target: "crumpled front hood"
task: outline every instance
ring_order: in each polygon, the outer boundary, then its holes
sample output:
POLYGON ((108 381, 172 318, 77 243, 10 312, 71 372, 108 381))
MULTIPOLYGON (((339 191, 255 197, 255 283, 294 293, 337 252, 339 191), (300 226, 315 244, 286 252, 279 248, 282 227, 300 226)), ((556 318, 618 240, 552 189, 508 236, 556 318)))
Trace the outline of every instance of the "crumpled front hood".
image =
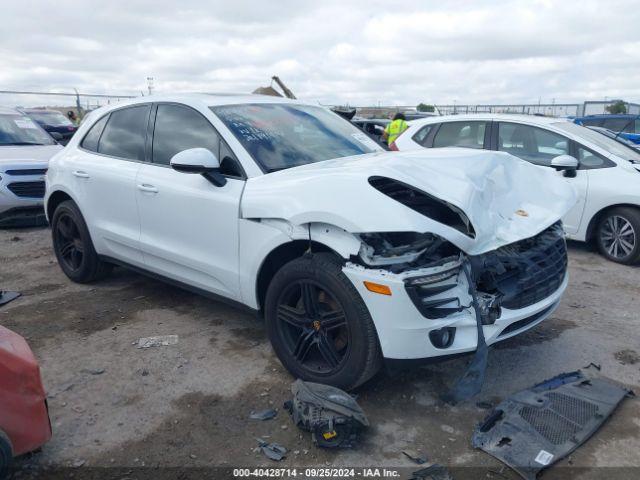
POLYGON ((431 232, 442 236, 469 254, 479 254, 522 239, 532 237, 560 219, 576 202, 576 192, 561 175, 553 169, 536 166, 505 153, 467 149, 448 148, 403 152, 383 152, 326 161, 289 169, 250 179, 247 183, 242 200, 242 218, 280 218, 297 225, 313 222, 330 223, 352 233, 404 231, 431 232), (403 182, 457 207, 467 215, 476 232, 473 238, 410 209, 373 188, 367 180, 373 176, 386 177, 403 182))

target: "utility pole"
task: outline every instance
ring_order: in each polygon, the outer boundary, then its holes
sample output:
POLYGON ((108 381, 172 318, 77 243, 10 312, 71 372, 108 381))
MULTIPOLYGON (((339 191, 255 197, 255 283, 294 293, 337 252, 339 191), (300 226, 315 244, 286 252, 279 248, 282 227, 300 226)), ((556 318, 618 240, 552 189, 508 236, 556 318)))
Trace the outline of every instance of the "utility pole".
POLYGON ((146 79, 147 81, 148 95, 152 95, 154 88, 154 77, 147 77, 146 79))

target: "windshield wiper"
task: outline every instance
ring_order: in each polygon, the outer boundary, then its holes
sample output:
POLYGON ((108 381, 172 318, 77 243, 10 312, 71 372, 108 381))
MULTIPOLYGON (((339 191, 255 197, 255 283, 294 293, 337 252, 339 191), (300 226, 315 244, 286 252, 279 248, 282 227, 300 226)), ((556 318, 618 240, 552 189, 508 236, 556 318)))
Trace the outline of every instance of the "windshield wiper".
POLYGON ((4 143, 0 144, 0 145, 9 146, 16 146, 35 145, 45 145, 44 143, 32 142, 7 142, 9 143, 4 143))

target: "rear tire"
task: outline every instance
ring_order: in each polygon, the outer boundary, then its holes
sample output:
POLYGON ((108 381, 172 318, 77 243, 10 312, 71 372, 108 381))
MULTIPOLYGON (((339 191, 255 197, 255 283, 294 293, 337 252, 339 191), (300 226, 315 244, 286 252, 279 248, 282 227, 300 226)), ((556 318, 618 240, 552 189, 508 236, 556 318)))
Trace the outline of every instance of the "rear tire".
POLYGON ((265 315, 268 334, 276 355, 293 376, 308 381, 330 385, 347 390, 353 389, 368 380, 379 370, 382 361, 376 330, 365 303, 351 282, 342 271, 342 264, 337 256, 327 253, 319 253, 293 260, 285 265, 276 273, 267 290, 265 305, 265 315))
POLYGON ((608 211, 599 221, 595 233, 597 246, 601 254, 608 259, 618 263, 630 265, 640 263, 640 209, 629 207, 617 207, 608 211))
POLYGON ((0 432, 0 480, 3 480, 8 477, 9 472, 13 462, 13 458, 12 447, 8 437, 6 435, 1 429, 0 432))
POLYGON ((77 205, 71 200, 67 200, 58 205, 53 215, 51 225, 52 230, 53 248, 59 264, 65 275, 73 281, 80 283, 89 283, 104 277, 111 271, 112 265, 102 262, 94 248, 87 226, 77 205))

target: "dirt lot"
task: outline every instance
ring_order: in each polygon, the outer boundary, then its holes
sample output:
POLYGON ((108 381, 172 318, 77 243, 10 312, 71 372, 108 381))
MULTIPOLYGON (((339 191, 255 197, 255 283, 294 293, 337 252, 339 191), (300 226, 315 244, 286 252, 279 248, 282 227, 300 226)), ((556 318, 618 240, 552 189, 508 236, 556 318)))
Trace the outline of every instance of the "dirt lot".
MULTIPOLYGON (((519 478, 493 458, 470 447, 471 430, 488 412, 476 406, 476 401, 496 402, 512 393, 547 378, 594 363, 601 365, 601 374, 640 391, 640 269, 608 263, 582 245, 570 245, 570 287, 555 315, 533 330, 491 349, 486 385, 478 399, 452 408, 437 400, 464 369, 467 359, 458 359, 392 376, 381 374, 358 390, 358 400, 373 425, 356 449, 344 451, 320 451, 311 444, 310 436, 297 430, 282 410, 274 420, 260 422, 248 420, 249 412, 273 406, 278 409, 289 396, 290 377, 273 355, 261 322, 251 315, 119 268, 108 280, 89 286, 73 284, 59 270, 52 252, 48 229, 0 230, 0 287, 23 292, 22 298, 0 308, 0 323, 26 337, 40 361, 43 379, 47 389, 54 436, 41 452, 21 459, 23 477, 53 466, 76 466, 80 478, 85 467, 188 467, 277 465, 255 452, 255 437, 264 436, 289 448, 288 458, 276 466, 342 465, 412 467, 412 463, 400 453, 404 448, 424 453, 430 461, 454 467, 484 467, 482 478, 519 478), (179 334, 178 345, 139 350, 131 343, 142 336, 179 334)), ((603 470, 576 470, 558 467, 640 467, 640 402, 630 398, 591 440, 544 475, 544 479, 602 477, 603 470)), ((638 478, 640 470, 625 470, 620 478, 638 478)))

